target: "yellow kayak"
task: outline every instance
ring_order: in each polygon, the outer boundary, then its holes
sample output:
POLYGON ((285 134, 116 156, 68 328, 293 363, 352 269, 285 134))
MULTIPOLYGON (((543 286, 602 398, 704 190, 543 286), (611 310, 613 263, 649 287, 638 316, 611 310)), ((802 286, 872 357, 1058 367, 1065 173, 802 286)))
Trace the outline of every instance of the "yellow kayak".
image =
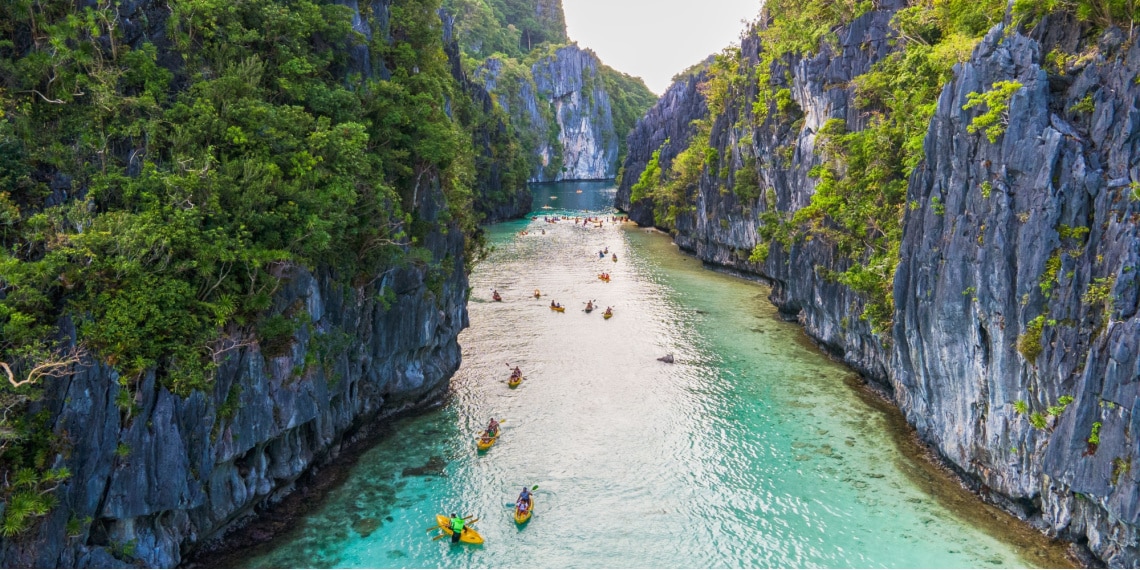
POLYGON ((532 494, 528 501, 528 507, 526 511, 522 512, 519 510, 517 504, 515 509, 514 518, 515 522, 520 525, 529 521, 533 512, 534 504, 534 499, 532 494))
POLYGON ((551 310, 562 313, 565 312, 565 307, 560 306, 558 307, 551 307, 550 306, 551 310))
POLYGON ((604 319, 610 319, 613 315, 613 313, 608 311, 604 313, 603 314, 604 319))
POLYGON ((477 447, 479 451, 485 451, 492 447, 497 440, 498 436, 497 433, 495 436, 486 441, 485 442, 483 437, 476 438, 477 447))
MULTIPOLYGON (((474 544, 483 544, 484 540, 482 536, 470 526, 468 525, 464 527, 460 538, 460 542, 474 544)), ((450 518, 445 515, 437 515, 437 523, 442 532, 449 536, 454 534, 450 526, 450 518)))
POLYGON ((509 388, 515 388, 519 386, 524 378, 525 377, 515 377, 517 378, 512 378, 508 380, 508 384, 509 388))

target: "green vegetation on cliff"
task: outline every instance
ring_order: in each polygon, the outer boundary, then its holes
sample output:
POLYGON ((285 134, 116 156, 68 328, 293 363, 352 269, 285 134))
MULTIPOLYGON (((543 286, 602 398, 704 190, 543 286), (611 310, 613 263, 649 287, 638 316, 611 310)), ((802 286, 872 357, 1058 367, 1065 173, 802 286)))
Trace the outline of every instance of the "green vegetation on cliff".
MULTIPOLYGON (((11 371, 0 387, 0 452, 5 500, 60 479, 49 468, 62 443, 20 412, 37 397, 37 383, 70 371, 84 354, 116 369, 128 390, 150 370, 177 395, 210 388, 213 369, 227 350, 260 337, 273 294, 290 267, 330 267, 354 284, 398 264, 433 264, 415 246, 437 222, 474 230, 469 194, 475 168, 468 133, 446 113, 457 92, 442 46, 438 0, 397 0, 391 7, 390 44, 379 37, 367 48, 392 75, 389 81, 350 76, 349 47, 366 43, 353 28, 350 8, 313 0, 242 2, 168 0, 165 22, 149 22, 154 42, 129 33, 113 3, 77 8, 75 2, 18 0, 0 5, 0 211, 0 359, 11 371), (436 183, 446 198, 441 222, 418 221, 416 208, 436 183), (79 349, 71 346, 71 322, 79 349)), ((4 534, 20 532, 29 518, 10 509, 5 515, 4 534)), ((42 505, 29 505, 29 514, 42 514, 42 505)))
MULTIPOLYGON (((444 0, 444 9, 455 18, 455 34, 462 51, 463 69, 486 83, 498 102, 509 111, 514 134, 531 163, 530 170, 552 180, 563 170, 561 130, 552 104, 544 99, 533 73, 543 66, 557 67, 560 50, 570 45, 560 0, 444 0)), ((584 110, 592 110, 596 91, 606 93, 609 109, 596 109, 600 114, 609 113, 617 140, 617 164, 623 160, 626 152, 626 135, 657 99, 641 79, 627 75, 605 65, 589 50, 585 50, 595 62, 594 67, 584 66, 581 77, 561 80, 582 82, 581 98, 589 103, 584 110)), ((591 124, 603 125, 607 119, 601 115, 587 117, 591 124)))
MULTIPOLYGON (((842 121, 831 121, 818 132, 819 166, 810 172, 818 181, 810 205, 793 212, 775 212, 773 200, 753 185, 754 175, 732 187, 747 190, 736 194, 746 200, 761 199, 759 236, 764 240, 757 244, 752 260, 762 263, 773 246, 788 248, 794 241, 821 238, 832 241, 850 261, 849 270, 825 274, 862 294, 866 299, 864 316, 878 333, 888 330, 893 314, 892 285, 898 258, 907 178, 923 157, 923 141, 942 87, 951 76, 953 65, 966 59, 988 29, 1004 17, 1005 0, 921 0, 895 13, 892 23, 899 47, 855 80, 856 105, 870 117, 860 130, 852 130, 842 121)), ((755 28, 760 44, 759 65, 748 64, 737 46, 716 55, 703 88, 713 123, 721 116, 735 117, 732 128, 745 140, 785 137, 789 126, 798 133, 802 114, 789 91, 791 62, 836 44, 835 29, 872 10, 875 4, 866 1, 768 0, 761 26, 755 28)), ((689 143, 692 156, 708 157, 703 166, 720 181, 728 170, 715 159, 739 161, 731 166, 737 178, 746 164, 754 168, 790 168, 795 146, 782 146, 771 156, 752 158, 750 144, 707 152, 712 132, 705 128, 689 143)), ((671 198, 681 193, 675 188, 666 192, 663 187, 642 192, 646 196, 671 198)), ((668 216, 657 215, 657 224, 673 226, 668 216)), ((678 176, 665 175, 662 180, 681 180, 678 176)))
POLYGON ((518 59, 544 43, 567 44, 565 17, 560 0, 444 0, 443 8, 456 17, 456 32, 463 50, 471 57, 486 57, 499 53, 518 59))

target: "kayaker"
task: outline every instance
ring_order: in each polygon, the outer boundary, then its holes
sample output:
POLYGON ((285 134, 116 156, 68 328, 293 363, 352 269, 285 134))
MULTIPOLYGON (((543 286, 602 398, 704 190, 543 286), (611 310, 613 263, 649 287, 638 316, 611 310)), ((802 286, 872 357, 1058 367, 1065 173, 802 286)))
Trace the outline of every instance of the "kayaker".
POLYGON ((453 532, 452 537, 452 543, 456 543, 460 542, 461 535, 465 526, 465 521, 454 513, 451 513, 451 528, 453 532))
POLYGON ((499 427, 499 423, 493 418, 492 418, 487 428, 487 432, 493 437, 498 434, 499 427))
POLYGON ((530 493, 528 489, 524 487, 517 501, 518 510, 522 513, 525 513, 529 507, 530 493))
POLYGON ((512 380, 514 378, 520 378, 522 375, 521 369, 517 366, 513 369, 511 376, 512 380))
POLYGON ((612 256, 612 260, 615 262, 619 261, 618 260, 615 252, 612 256))

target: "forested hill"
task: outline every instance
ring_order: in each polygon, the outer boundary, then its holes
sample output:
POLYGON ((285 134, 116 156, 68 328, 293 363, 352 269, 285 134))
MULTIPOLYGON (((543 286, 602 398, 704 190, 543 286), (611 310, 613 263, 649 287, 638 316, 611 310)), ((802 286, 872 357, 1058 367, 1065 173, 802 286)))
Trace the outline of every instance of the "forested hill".
POLYGON ((444 7, 455 19, 455 36, 462 50, 462 68, 492 95, 497 105, 506 111, 522 145, 527 178, 536 181, 607 179, 615 177, 625 154, 625 137, 640 116, 657 100, 641 80, 605 66, 593 51, 581 49, 567 37, 561 1, 555 0, 444 0, 444 7))
MULTIPOLYGON (((15 0, 0 5, 0 409, 0 566, 174 566, 203 540, 283 490, 386 414, 432 399, 459 365, 458 333, 466 324, 467 268, 481 251, 477 225, 485 215, 504 217, 526 212, 527 149, 494 98, 464 72, 448 16, 438 0, 125 0, 121 1, 15 0)), ((559 2, 492 2, 502 13, 486 29, 509 39, 503 50, 566 41, 559 2)))
POLYGON ((772 284, 772 301, 831 353, 854 367, 898 405, 924 441, 978 493, 1053 535, 1072 541, 1087 563, 1135 568, 1140 562, 1140 304, 1140 234, 1140 138, 1136 137, 1140 109, 1140 5, 1110 0, 940 0, 856 2, 768 0, 758 23, 708 65, 680 78, 632 131, 617 203, 638 222, 672 231, 678 245, 707 262, 757 276, 772 284))

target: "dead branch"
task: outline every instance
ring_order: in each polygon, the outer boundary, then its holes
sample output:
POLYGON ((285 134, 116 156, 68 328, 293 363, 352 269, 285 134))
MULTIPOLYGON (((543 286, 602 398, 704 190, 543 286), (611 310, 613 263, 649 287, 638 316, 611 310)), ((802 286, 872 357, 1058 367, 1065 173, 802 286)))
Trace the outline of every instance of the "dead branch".
POLYGON ((67 376, 73 373, 73 367, 81 362, 87 354, 86 349, 81 346, 76 345, 64 353, 54 358, 41 362, 29 370, 25 378, 21 380, 17 380, 15 375, 8 363, 0 361, 0 366, 6 374, 11 385, 15 388, 33 383, 42 378, 47 377, 55 378, 67 376))

